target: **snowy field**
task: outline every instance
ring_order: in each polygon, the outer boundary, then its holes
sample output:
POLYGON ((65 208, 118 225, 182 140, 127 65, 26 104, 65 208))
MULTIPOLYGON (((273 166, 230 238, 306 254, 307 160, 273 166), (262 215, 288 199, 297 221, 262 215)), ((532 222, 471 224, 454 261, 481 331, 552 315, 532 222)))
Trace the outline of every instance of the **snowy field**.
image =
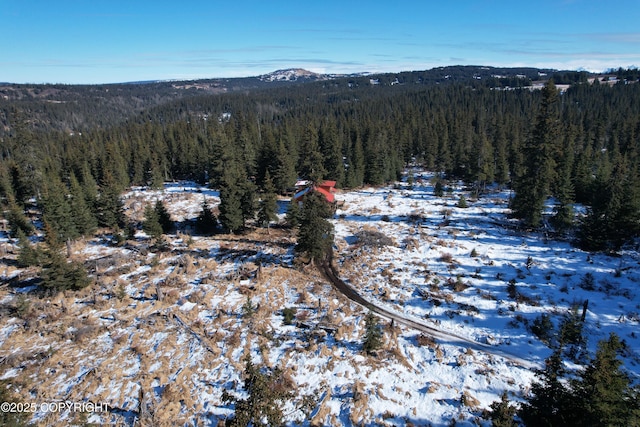
MULTIPOLYGON (((435 197, 430 173, 418 174, 412 189, 404 183, 382 188, 365 188, 336 195, 341 204, 335 215, 335 263, 339 276, 372 304, 442 332, 435 337, 381 318, 385 342, 375 356, 362 353, 364 319, 368 311, 340 295, 314 267, 297 265, 294 256, 295 235, 287 229, 256 230, 245 235, 188 236, 186 224, 198 215, 204 199, 214 208, 219 202, 218 193, 186 183, 169 185, 162 191, 135 189, 124 196, 128 216, 140 221, 145 204, 161 198, 184 231, 168 237, 170 249, 163 252, 148 251, 148 238, 141 232, 124 246, 113 246, 108 235, 74 245, 72 257, 86 262, 96 283, 90 289, 32 301, 20 317, 10 310, 29 288, 0 287, 0 301, 3 307, 0 329, 0 374, 21 396, 38 402, 65 401, 105 402, 109 410, 81 415, 71 412, 35 412, 32 420, 44 426, 86 421, 129 425, 142 417, 156 425, 216 425, 234 410, 221 402, 222 390, 241 392, 244 355, 249 354, 257 365, 281 369, 296 397, 283 408, 288 425, 446 426, 478 424, 482 412, 506 390, 514 401, 520 400, 551 350, 530 331, 534 320, 547 313, 556 329, 574 307, 581 316, 585 300, 589 301, 583 328, 587 346, 577 349, 577 358, 593 354, 597 342, 614 332, 625 342, 624 366, 635 379, 640 380, 640 310, 638 253, 626 251, 619 256, 586 253, 544 234, 520 232, 508 217, 508 192, 495 190, 476 200, 458 184, 450 186, 443 197, 435 197), (359 238, 363 232, 380 233, 389 239, 385 245, 366 245, 359 238), (282 308, 295 310, 294 322, 285 325, 282 308), (457 207, 461 193, 466 197, 467 208, 457 207)), ((11 264, 13 246, 4 235, 4 281, 33 274, 11 264)))

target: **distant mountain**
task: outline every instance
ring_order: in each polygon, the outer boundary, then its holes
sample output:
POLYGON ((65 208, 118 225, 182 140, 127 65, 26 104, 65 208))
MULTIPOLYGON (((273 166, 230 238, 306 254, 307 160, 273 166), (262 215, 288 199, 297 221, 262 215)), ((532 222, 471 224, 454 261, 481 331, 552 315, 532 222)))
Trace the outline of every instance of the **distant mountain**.
POLYGON ((273 72, 259 76, 257 77, 262 81, 270 82, 277 81, 281 82, 284 81, 297 81, 304 80, 308 81, 321 80, 327 80, 327 75, 315 73, 301 68, 293 68, 287 69, 277 70, 273 72))
POLYGON ((347 74, 327 74, 317 73, 300 68, 291 68, 287 69, 277 70, 270 73, 258 76, 258 79, 264 82, 302 82, 319 81, 337 79, 347 77, 361 77, 371 74, 367 72, 347 74))

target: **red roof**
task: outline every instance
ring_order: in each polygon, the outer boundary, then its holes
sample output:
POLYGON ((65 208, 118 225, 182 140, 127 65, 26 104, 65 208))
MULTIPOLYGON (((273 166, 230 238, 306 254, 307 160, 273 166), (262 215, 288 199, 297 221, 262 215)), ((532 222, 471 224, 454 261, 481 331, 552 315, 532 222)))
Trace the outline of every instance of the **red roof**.
POLYGON ((294 195, 294 200, 300 200, 307 192, 312 191, 316 191, 322 194, 328 202, 332 203, 335 202, 335 189, 336 181, 323 181, 322 183, 308 187, 299 192, 294 195))

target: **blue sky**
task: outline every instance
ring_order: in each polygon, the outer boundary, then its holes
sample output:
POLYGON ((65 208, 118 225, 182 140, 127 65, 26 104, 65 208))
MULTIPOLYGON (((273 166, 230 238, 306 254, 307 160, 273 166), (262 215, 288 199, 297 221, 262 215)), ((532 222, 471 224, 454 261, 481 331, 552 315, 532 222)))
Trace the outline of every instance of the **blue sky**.
POLYGON ((298 67, 318 72, 337 73, 421 70, 447 65, 531 66, 544 68, 602 70, 613 67, 640 66, 640 0, 620 0, 613 2, 583 0, 531 1, 431 1, 423 0, 377 1, 325 0, 313 2, 303 1, 185 0, 181 1, 143 0, 0 0, 0 34, 3 44, 0 54, 0 81, 20 83, 105 83, 147 80, 253 76, 280 69, 298 67))

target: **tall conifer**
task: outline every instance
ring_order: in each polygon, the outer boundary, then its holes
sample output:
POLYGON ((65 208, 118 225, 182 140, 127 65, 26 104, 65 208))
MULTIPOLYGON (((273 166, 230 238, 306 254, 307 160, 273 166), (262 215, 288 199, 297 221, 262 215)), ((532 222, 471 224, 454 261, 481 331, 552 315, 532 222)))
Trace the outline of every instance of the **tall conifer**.
POLYGON ((539 226, 541 222, 544 203, 550 191, 550 186, 554 178, 555 158, 558 145, 558 115, 556 105, 558 97, 558 91, 551 78, 542 90, 542 100, 533 130, 524 147, 524 159, 523 170, 517 179, 514 186, 516 193, 511 205, 515 216, 523 220, 526 225, 533 227, 539 226))
POLYGON ((310 192, 304 197, 298 234, 297 239, 296 251, 307 256, 311 261, 324 259, 333 244, 333 225, 327 220, 332 214, 330 205, 322 195, 316 192, 310 192))

